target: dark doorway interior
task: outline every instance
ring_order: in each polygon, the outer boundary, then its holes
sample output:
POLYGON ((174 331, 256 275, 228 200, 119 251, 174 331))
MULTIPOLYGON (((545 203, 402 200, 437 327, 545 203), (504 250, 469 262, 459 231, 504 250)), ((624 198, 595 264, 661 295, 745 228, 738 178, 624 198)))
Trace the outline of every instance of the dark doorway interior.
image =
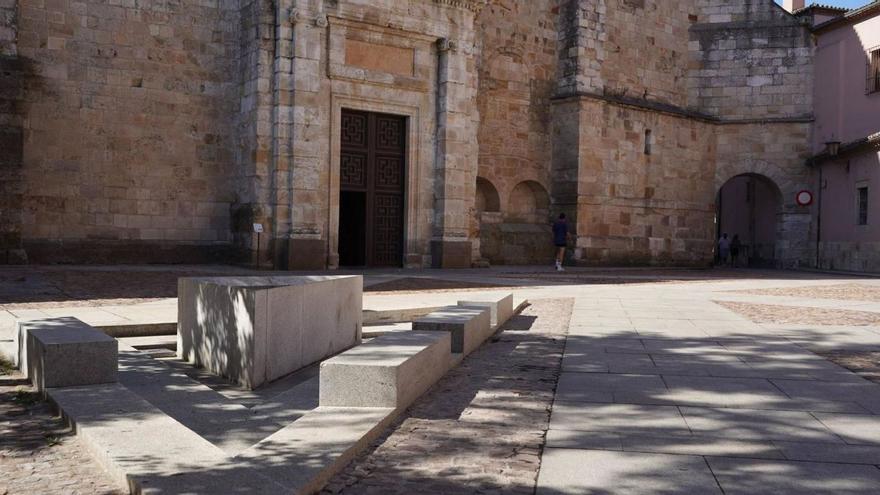
POLYGON ((339 252, 341 266, 359 266, 382 267, 401 266, 403 259, 403 240, 404 218, 406 117, 348 110, 343 110, 341 122, 339 252))
POLYGON ((366 192, 341 191, 340 196, 339 251, 340 265, 354 267, 366 266, 366 192))
POLYGON ((775 244, 777 236, 777 217, 781 208, 781 194, 775 183, 768 178, 757 174, 746 174, 737 176, 727 181, 719 191, 717 201, 717 239, 727 232, 729 240, 738 235, 742 247, 737 264, 741 266, 746 265, 752 267, 775 267, 775 244))

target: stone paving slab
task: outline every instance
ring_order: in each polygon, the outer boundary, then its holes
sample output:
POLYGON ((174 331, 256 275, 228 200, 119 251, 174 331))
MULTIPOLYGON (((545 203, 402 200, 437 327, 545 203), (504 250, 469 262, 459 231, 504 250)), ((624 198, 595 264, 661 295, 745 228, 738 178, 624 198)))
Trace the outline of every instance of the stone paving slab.
POLYGON ((680 411, 689 428, 694 434, 714 437, 767 440, 802 441, 824 443, 844 443, 841 438, 809 412, 799 411, 759 410, 720 408, 679 407, 680 411))
POLYGON ((538 483, 537 495, 619 494, 624 495, 684 494, 699 495, 723 494, 703 457, 590 450, 579 450, 547 448, 542 457, 542 467, 538 483))
POLYGON ((648 453, 755 458, 786 460, 786 456, 781 448, 771 441, 709 437, 682 433, 649 434, 633 432, 610 433, 590 431, 562 430, 550 429, 547 438, 547 448, 558 448, 623 451, 648 453))
POLYGON ((797 442, 789 442, 776 440, 772 442, 784 455, 786 459, 796 461, 807 461, 855 464, 880 465, 880 447, 855 445, 845 445, 821 443, 797 442))
POLYGON ((804 494, 819 495, 875 495, 880 489, 880 470, 873 466, 826 463, 791 462, 741 459, 708 458, 707 461, 726 495, 800 495, 804 494))
POLYGON ((602 433, 641 432, 657 434, 687 434, 691 431, 677 406, 652 406, 625 404, 579 403, 569 403, 560 401, 557 397, 551 418, 550 429, 587 431, 602 433))
POLYGON ((844 440, 847 444, 869 445, 880 446, 880 416, 868 415, 839 414, 815 412, 811 414, 824 425, 844 440))

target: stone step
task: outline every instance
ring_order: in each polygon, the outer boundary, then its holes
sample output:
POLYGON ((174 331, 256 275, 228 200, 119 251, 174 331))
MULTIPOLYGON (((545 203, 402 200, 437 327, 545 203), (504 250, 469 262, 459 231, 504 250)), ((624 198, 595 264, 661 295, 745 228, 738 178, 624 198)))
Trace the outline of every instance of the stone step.
POLYGON ((494 331, 490 323, 490 308, 448 306, 413 321, 413 331, 438 331, 451 333, 451 353, 465 356, 477 349, 483 342, 491 336, 494 331))
POLYGON ((76 318, 68 317, 60 317, 19 322, 15 336, 19 357, 19 367, 38 390, 43 391, 51 387, 65 387, 109 383, 117 381, 118 342, 76 318))
POLYGON ((410 331, 404 333, 382 336, 340 354, 321 363, 319 401, 320 406, 339 407, 383 407, 401 410, 409 405, 447 372, 453 362, 450 352, 452 336, 447 332, 410 331))
POLYGON ((513 294, 509 294, 501 298, 495 299, 459 300, 457 306, 466 307, 489 308, 491 317, 490 322, 493 329, 497 329, 507 321, 514 313, 514 303, 513 294))

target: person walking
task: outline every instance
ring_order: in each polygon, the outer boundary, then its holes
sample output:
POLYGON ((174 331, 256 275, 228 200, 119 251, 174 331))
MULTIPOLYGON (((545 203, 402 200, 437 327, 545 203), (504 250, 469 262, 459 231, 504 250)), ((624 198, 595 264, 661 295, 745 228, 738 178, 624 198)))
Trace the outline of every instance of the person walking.
POLYGON ((718 242, 718 246, 719 264, 723 266, 727 266, 730 255, 730 241, 728 238, 728 234, 724 233, 721 238, 718 242))
POLYGON ((552 229, 553 230, 554 244, 557 249, 556 260, 556 271, 564 271, 563 264, 569 234, 567 221, 565 213, 560 213, 558 218, 554 223, 552 229))
POLYGON ((738 258, 742 248, 742 244, 738 234, 734 234, 733 238, 731 242, 730 247, 731 263, 733 267, 738 267, 738 258))

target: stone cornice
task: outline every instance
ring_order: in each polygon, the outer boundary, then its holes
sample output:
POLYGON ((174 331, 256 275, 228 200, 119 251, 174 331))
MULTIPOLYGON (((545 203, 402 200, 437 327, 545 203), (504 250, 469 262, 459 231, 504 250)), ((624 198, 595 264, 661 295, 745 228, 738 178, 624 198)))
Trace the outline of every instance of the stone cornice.
POLYGON ((550 101, 557 101, 575 98, 585 98, 599 100, 618 105, 631 107, 646 111, 652 111, 678 117, 701 121, 718 125, 770 124, 809 123, 814 121, 814 117, 810 115, 783 117, 751 118, 741 119, 727 119, 666 103, 622 96, 581 91, 573 94, 553 96, 550 101))
POLYGON ((433 0, 434 3, 451 7, 464 8, 478 14, 486 4, 487 0, 433 0))

